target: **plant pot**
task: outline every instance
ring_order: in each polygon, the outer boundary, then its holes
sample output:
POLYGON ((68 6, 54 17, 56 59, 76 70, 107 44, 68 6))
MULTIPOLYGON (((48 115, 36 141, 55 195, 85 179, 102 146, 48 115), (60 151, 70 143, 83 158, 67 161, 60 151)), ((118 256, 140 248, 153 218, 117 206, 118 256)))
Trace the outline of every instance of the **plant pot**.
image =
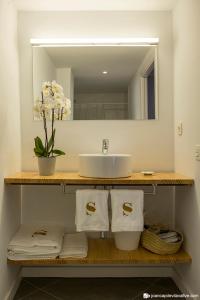
POLYGON ((135 250, 138 248, 140 240, 141 232, 139 231, 133 231, 127 232, 123 231, 125 232, 115 232, 114 235, 115 243, 116 247, 120 250, 127 250, 125 251, 135 250))
POLYGON ((39 171, 39 175, 46 176, 53 175, 55 173, 55 169, 56 159, 55 157, 38 157, 38 163, 39 171))

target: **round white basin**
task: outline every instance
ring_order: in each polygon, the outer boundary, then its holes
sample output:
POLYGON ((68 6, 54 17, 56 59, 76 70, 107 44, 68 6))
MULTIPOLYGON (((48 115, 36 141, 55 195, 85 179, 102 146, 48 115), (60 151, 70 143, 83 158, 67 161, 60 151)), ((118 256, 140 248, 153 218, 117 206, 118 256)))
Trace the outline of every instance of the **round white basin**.
POLYGON ((80 154, 79 157, 79 172, 80 176, 86 177, 101 178, 112 178, 129 177, 131 174, 131 155, 127 154, 80 154))

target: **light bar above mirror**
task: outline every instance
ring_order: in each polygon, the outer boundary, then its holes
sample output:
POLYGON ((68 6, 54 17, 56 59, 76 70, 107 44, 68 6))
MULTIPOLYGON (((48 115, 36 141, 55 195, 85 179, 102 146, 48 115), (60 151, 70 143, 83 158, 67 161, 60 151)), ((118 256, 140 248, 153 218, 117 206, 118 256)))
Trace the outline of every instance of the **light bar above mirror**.
POLYGON ((36 47, 40 47, 63 46, 61 47, 68 46, 120 46, 137 46, 154 45, 158 45, 159 41, 159 38, 150 38, 146 37, 148 38, 49 38, 51 39, 45 38, 34 38, 30 39, 30 42, 32 46, 36 47))

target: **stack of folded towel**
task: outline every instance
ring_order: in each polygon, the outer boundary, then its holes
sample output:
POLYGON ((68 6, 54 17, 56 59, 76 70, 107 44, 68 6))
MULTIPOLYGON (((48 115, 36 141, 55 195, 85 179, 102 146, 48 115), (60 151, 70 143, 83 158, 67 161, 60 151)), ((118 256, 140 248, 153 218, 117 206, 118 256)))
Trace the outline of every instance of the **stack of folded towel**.
POLYGON ((21 225, 21 226, 15 236, 13 237, 8 246, 8 258, 11 260, 28 260, 35 259, 52 258, 56 258, 59 254, 62 248, 63 239, 64 233, 64 228, 60 226, 56 225, 43 226, 37 225, 21 225))
POLYGON ((168 243, 172 243, 179 242, 181 239, 181 237, 179 233, 174 231, 169 231, 165 233, 161 233, 157 235, 163 240, 168 243))
POLYGON ((80 232, 80 233, 69 234, 65 234, 64 238, 63 247, 61 252, 59 256, 61 258, 83 258, 87 256, 88 248, 88 244, 86 235, 84 232, 80 232))

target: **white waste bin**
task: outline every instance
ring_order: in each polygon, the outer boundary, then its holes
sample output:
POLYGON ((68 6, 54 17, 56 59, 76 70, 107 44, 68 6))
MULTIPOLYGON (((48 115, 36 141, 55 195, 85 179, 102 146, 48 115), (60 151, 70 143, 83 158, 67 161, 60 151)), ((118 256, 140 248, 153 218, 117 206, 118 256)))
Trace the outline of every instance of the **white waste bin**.
POLYGON ((140 240, 141 232, 139 231, 131 231, 127 232, 123 231, 125 232, 115 232, 114 234, 114 238, 116 247, 120 250, 126 250, 128 251, 132 250, 136 250, 138 248, 140 240))

